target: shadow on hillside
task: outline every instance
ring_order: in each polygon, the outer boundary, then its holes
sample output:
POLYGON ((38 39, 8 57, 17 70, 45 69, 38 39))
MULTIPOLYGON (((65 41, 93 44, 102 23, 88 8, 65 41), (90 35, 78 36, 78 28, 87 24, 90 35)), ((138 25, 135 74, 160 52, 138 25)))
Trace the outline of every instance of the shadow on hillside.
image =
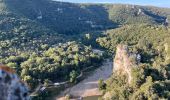
POLYGON ((99 30, 103 30, 117 27, 117 24, 113 23, 110 19, 109 21, 109 15, 106 8, 103 7, 103 5, 99 5, 83 4, 75 4, 71 3, 59 2, 48 0, 21 0, 16 0, 10 1, 12 0, 6 0, 7 7, 11 10, 16 12, 16 13, 20 15, 20 14, 25 16, 30 19, 34 20, 42 24, 48 28, 62 34, 72 34, 85 32, 99 30))

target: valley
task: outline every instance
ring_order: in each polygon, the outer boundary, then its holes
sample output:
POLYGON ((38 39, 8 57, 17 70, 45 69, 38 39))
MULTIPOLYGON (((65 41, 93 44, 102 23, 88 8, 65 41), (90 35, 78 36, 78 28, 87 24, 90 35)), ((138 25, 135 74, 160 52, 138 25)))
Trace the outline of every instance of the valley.
POLYGON ((150 6, 144 6, 129 4, 81 3, 77 3, 63 2, 51 0, 0 0, 0 63, 14 69, 16 73, 29 88, 30 94, 35 94, 30 96, 32 100, 47 100, 63 98, 71 99, 71 97, 76 97, 91 100, 97 99, 106 100, 160 100, 170 100, 170 23, 170 8, 165 8, 150 6))

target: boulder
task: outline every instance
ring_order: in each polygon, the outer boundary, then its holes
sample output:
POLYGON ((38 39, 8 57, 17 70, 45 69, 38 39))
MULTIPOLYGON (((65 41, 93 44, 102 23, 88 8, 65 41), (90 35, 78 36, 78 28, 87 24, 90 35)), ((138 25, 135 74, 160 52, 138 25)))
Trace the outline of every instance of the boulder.
POLYGON ((121 44, 117 46, 117 49, 113 64, 114 65, 113 72, 114 74, 121 75, 126 75, 128 79, 128 83, 130 83, 132 79, 131 72, 132 68, 136 66, 140 63, 141 58, 139 54, 134 53, 130 52, 127 45, 123 45, 121 44))
POLYGON ((28 88, 25 83, 20 80, 20 78, 19 78, 14 70, 6 66, 2 65, 0 65, 0 91, 1 89, 0 94, 0 100, 27 100, 31 99, 29 97, 28 88))

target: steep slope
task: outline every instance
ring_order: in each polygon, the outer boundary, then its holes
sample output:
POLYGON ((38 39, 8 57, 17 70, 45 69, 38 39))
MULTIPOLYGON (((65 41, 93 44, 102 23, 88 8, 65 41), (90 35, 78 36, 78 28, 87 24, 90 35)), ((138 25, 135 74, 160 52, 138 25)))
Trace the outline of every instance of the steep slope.
POLYGON ((128 24, 144 23, 153 24, 166 24, 166 20, 169 15, 170 9, 166 9, 154 7, 149 7, 133 5, 110 4, 78 4, 48 0, 4 0, 6 5, 8 9, 18 14, 26 17, 32 20, 34 20, 55 31, 62 34, 72 34, 90 31, 107 29, 117 27, 117 25, 128 24))
POLYGON ((154 99, 152 100, 161 99, 169 99, 170 97, 169 93, 170 89, 170 68, 169 51, 169 47, 170 43, 169 40, 170 36, 168 28, 163 26, 139 25, 127 25, 120 28, 111 30, 107 32, 106 31, 106 36, 103 37, 98 39, 98 42, 103 46, 113 51, 116 48, 117 44, 125 44, 129 45, 129 52, 123 49, 117 49, 115 59, 114 66, 114 70, 118 71, 122 71, 120 72, 126 74, 113 74, 107 82, 107 86, 105 90, 103 91, 106 91, 105 97, 104 95, 105 100, 116 100, 120 99, 135 100, 141 100, 154 99), (129 56, 128 57, 129 53, 132 54, 131 52, 142 55, 141 56, 141 61, 140 63, 136 65, 135 63, 129 63, 129 61, 134 61, 134 58, 129 56), (131 81, 129 81, 129 76, 131 76, 131 81), (136 66, 137 67, 132 67, 132 66, 136 66))
POLYGON ((132 80, 131 72, 132 68, 137 66, 137 65, 140 61, 140 55, 133 53, 129 52, 128 47, 127 45, 118 45, 117 47, 116 54, 114 60, 114 65, 113 63, 114 67, 113 71, 114 73, 115 74, 121 75, 125 75, 129 78, 127 78, 128 82, 129 85, 133 79, 132 80))
POLYGON ((19 51, 24 51, 37 50, 41 45, 46 44, 50 45, 58 43, 58 41, 62 42, 62 37, 55 33, 55 32, 48 29, 42 25, 41 25, 36 22, 21 16, 8 10, 5 4, 1 0, 0 5, 0 44, 0 51, 1 51, 0 55, 2 56, 11 55, 11 54, 15 55, 19 53, 19 51))
POLYGON ((78 4, 69 3, 52 1, 53 0, 12 0, 14 1, 9 0, 5 0, 5 2, 8 8, 18 13, 19 12, 20 14, 25 16, 30 19, 35 20, 40 23, 49 28, 58 32, 58 33, 71 34, 77 33, 94 30, 98 29, 98 30, 112 27, 111 28, 117 26, 111 22, 108 18, 107 12, 106 11, 104 7, 96 5, 93 5, 89 7, 84 7, 78 4))
POLYGON ((166 9, 168 11, 164 12, 162 11, 166 10, 162 8, 152 7, 143 6, 133 5, 126 5, 116 4, 118 5, 114 4, 116 5, 106 5, 107 9, 108 7, 109 18, 114 22, 120 24, 128 24, 141 23, 158 24, 164 24, 166 21, 167 16, 169 15, 170 9, 166 9), (158 10, 154 10, 156 9, 160 9, 159 10, 159 13, 158 10), (163 13, 165 14, 162 14, 163 13))

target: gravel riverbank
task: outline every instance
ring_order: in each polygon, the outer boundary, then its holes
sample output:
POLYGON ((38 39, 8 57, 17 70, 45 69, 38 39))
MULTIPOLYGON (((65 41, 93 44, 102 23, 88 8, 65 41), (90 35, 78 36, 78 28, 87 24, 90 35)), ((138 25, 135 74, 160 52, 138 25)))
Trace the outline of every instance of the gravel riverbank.
POLYGON ((110 76, 112 74, 112 70, 113 66, 112 67, 113 62, 111 60, 107 59, 100 68, 96 69, 92 74, 85 79, 79 83, 70 88, 67 89, 61 93, 59 97, 56 98, 56 100, 66 100, 63 98, 65 94, 67 94, 77 97, 85 97, 92 96, 101 95, 101 93, 98 88, 98 80, 100 79, 107 80, 110 76))

